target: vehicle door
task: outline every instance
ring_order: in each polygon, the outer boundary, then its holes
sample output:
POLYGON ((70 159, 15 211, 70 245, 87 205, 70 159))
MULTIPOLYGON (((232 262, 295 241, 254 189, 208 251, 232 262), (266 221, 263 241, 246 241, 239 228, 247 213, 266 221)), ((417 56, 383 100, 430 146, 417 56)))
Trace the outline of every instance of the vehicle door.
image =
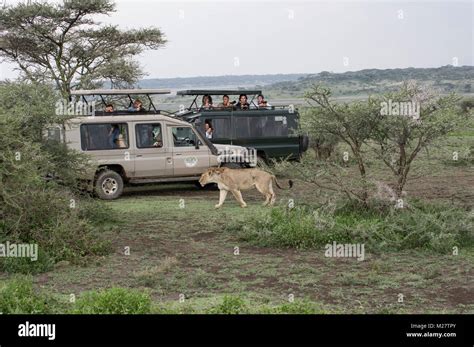
POLYGON ((207 169, 210 165, 210 159, 211 153, 209 149, 200 138, 200 135, 190 126, 180 126, 168 125, 168 133, 172 142, 172 152, 173 172, 174 176, 192 176, 199 175, 207 169))
POLYGON ((135 168, 135 177, 143 178, 164 177, 173 175, 173 168, 171 156, 172 152, 169 141, 164 138, 163 133, 164 126, 162 122, 153 122, 134 123, 134 127, 136 143, 135 168))

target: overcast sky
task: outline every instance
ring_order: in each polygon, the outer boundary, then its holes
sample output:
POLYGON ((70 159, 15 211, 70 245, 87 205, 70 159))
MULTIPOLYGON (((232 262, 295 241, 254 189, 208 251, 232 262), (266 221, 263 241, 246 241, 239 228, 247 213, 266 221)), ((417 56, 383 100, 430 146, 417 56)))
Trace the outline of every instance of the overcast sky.
MULTIPOLYGON (((109 17, 98 17, 101 22, 117 24, 124 28, 133 28, 157 26, 164 32, 168 40, 166 47, 157 51, 148 51, 138 58, 150 78, 179 77, 236 74, 314 73, 322 71, 339 72, 371 68, 437 67, 450 64, 473 65, 474 47, 473 40, 474 22, 474 7, 472 1, 403 2, 399 1, 267 1, 263 0, 243 1, 190 1, 116 0, 117 11, 109 17)), ((3 78, 13 77, 12 67, 2 64, 0 72, 3 78)), ((11 4, 15 0, 5 0, 11 4)))

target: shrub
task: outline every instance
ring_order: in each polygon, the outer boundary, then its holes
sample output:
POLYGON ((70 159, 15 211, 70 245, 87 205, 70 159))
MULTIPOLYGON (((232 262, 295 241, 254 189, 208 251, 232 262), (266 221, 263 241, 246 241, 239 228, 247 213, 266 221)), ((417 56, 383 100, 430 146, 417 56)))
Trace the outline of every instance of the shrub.
POLYGON ((414 249, 424 249, 441 253, 451 252, 454 246, 469 246, 474 244, 474 215, 456 207, 429 204, 413 201, 408 209, 385 208, 381 209, 377 206, 367 206, 355 203, 338 205, 333 214, 316 214, 310 209, 306 207, 296 207, 290 210, 280 207, 256 215, 244 224, 232 224, 227 228, 237 232, 241 239, 260 246, 288 247, 301 248, 313 248, 320 247, 332 242, 343 243, 363 243, 373 252, 380 251, 414 249))
POLYGON ((57 311, 56 306, 59 303, 49 295, 41 294, 34 291, 30 277, 17 277, 5 282, 0 288, 0 312, 4 314, 24 314, 53 313, 57 311))
POLYGON ((36 274, 48 271, 53 268, 54 262, 50 255, 42 250, 38 249, 38 256, 37 260, 33 261, 29 258, 22 257, 10 258, 0 258, 0 271, 3 271, 7 273, 35 274, 36 274))
POLYGON ((245 302, 242 298, 234 296, 229 296, 225 295, 223 299, 222 303, 219 304, 209 309, 206 313, 217 314, 240 314, 249 312, 247 306, 245 302))
POLYGON ((84 293, 77 300, 74 306, 73 313, 82 314, 146 314, 151 312, 151 300, 148 294, 133 290, 122 288, 112 288, 107 290, 97 291, 92 291, 84 293))
POLYGON ((1 208, 0 241, 9 241, 13 243, 37 243, 41 255, 38 262, 30 262, 20 258, 4 259, 0 265, 0 270, 11 272, 32 273, 47 271, 52 263, 62 260, 77 261, 88 255, 103 255, 109 251, 108 243, 101 239, 96 226, 100 224, 100 220, 110 221, 114 217, 110 209, 106 209, 103 203, 89 199, 79 194, 76 183, 86 168, 87 157, 69 149, 63 144, 51 142, 42 143, 42 131, 46 125, 60 121, 54 111, 54 102, 56 97, 53 90, 45 85, 34 85, 18 83, 0 83, 0 146, 2 150, 0 154, 0 204, 1 208), (53 181, 48 181, 44 178, 49 174, 60 179, 53 181))

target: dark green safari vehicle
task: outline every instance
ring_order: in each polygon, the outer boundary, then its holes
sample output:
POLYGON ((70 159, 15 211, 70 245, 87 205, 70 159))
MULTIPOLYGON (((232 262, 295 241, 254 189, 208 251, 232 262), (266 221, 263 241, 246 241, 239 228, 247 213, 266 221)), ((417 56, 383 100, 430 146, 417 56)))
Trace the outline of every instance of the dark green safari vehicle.
POLYGON ((266 161, 273 158, 288 158, 292 160, 298 160, 308 147, 308 136, 298 134, 299 124, 299 114, 297 109, 291 105, 281 106, 272 106, 268 104, 259 107, 257 103, 257 97, 261 94, 261 90, 184 90, 177 92, 177 95, 194 97, 191 104, 188 108, 182 107, 176 116, 193 123, 205 133, 209 133, 208 139, 213 143, 235 145, 256 149, 259 159, 266 161), (239 100, 241 95, 251 96, 247 100, 248 106, 244 109, 240 108, 239 100), (215 99, 211 106, 203 104, 205 96, 215 99), (230 100, 230 105, 224 106, 223 98, 226 94, 230 100))

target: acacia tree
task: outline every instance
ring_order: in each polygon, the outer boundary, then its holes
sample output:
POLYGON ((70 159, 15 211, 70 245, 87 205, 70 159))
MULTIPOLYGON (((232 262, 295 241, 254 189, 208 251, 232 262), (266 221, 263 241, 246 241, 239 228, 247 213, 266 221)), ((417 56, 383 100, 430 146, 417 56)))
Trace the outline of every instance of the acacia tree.
POLYGON ((385 196, 392 201, 403 196, 403 189, 409 178, 415 161, 421 151, 434 144, 440 138, 459 127, 469 115, 458 104, 460 98, 453 94, 446 96, 440 96, 421 88, 415 82, 404 82, 398 91, 379 96, 371 96, 367 100, 348 103, 337 103, 331 100, 329 90, 320 86, 314 86, 306 95, 311 107, 306 114, 304 125, 311 136, 311 140, 332 136, 348 146, 357 165, 359 175, 355 176, 348 170, 340 165, 332 158, 323 161, 305 156, 300 163, 283 163, 277 167, 277 171, 290 171, 305 181, 313 184, 322 190, 330 190, 343 193, 350 199, 356 199, 367 206, 369 197, 385 196), (368 163, 374 159, 384 164, 394 176, 393 188, 381 182, 370 172, 368 163), (376 194, 369 194, 371 188, 379 190, 376 194))
POLYGON ((458 127, 463 120, 460 107, 457 106, 460 98, 453 94, 446 96, 437 96, 432 92, 419 86, 414 82, 405 82, 397 92, 383 95, 380 106, 382 116, 377 124, 376 130, 372 133, 370 145, 377 157, 381 159, 394 175, 395 179, 395 193, 399 199, 402 195, 403 189, 408 179, 413 162, 421 151, 431 145, 436 140, 458 127), (387 107, 392 108, 387 111, 387 107))
POLYGON ((92 18, 97 15, 108 15, 115 11, 115 4, 110 0, 65 0, 54 4, 35 2, 31 4, 20 4, 0 10, 0 60, 14 63, 22 73, 24 78, 36 82, 53 81, 63 98, 69 98, 71 89, 99 87, 107 80, 114 86, 129 85, 135 83, 144 74, 139 65, 133 58, 147 49, 158 49, 167 42, 163 34, 158 28, 135 29, 123 31, 113 25, 103 25, 92 18))
MULTIPOLYGON (((363 145, 369 140, 377 126, 380 116, 379 111, 380 107, 376 99, 370 98, 366 101, 359 101, 351 103, 337 103, 331 100, 331 90, 319 85, 314 85, 305 95, 308 102, 311 107, 306 118, 305 125, 311 135, 312 139, 327 138, 334 140, 338 140, 348 145, 357 165, 360 174, 361 190, 356 190, 346 187, 343 191, 350 197, 354 197, 363 202, 366 203, 369 196, 368 192, 369 184, 367 175, 366 160, 364 156, 363 145)), ((333 164, 328 162, 325 169, 328 174, 324 175, 335 184, 340 186, 349 179, 340 180, 340 175, 335 175, 334 172, 341 169, 335 168, 333 164)))

